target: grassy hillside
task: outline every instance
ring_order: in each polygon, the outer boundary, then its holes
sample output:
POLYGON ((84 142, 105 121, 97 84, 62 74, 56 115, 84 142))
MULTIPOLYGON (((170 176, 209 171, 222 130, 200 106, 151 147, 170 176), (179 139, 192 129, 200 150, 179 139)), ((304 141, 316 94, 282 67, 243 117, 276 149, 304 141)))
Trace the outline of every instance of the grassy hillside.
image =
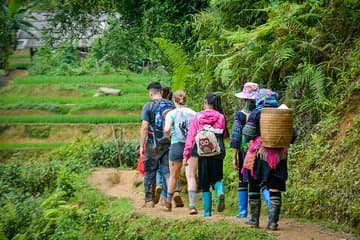
MULTIPOLYGON (((54 151, 42 162, 28 159, 25 164, 19 160, 6 164, 0 164, 0 211, 1 215, 0 222, 0 239, 7 239, 124 239, 259 239, 270 240, 276 238, 265 231, 241 227, 237 227, 225 221, 210 222, 199 218, 194 219, 178 220, 156 217, 148 217, 135 211, 131 203, 126 199, 119 199, 111 197, 107 197, 90 186, 85 180, 93 167, 106 165, 105 157, 107 146, 103 144, 90 141, 79 141, 54 151)), ((141 184, 137 187, 142 188, 141 184)))
POLYGON ((150 81, 157 80, 168 82, 168 77, 154 74, 138 74, 128 73, 126 74, 111 75, 63 76, 25 76, 16 78, 0 89, 0 152, 3 158, 9 156, 9 152, 37 150, 48 150, 72 142, 75 138, 92 137, 108 140, 114 137, 114 130, 117 137, 126 140, 137 139, 141 108, 148 99, 146 87, 150 81), (96 96, 100 87, 108 87, 122 90, 120 96, 102 95, 96 96))

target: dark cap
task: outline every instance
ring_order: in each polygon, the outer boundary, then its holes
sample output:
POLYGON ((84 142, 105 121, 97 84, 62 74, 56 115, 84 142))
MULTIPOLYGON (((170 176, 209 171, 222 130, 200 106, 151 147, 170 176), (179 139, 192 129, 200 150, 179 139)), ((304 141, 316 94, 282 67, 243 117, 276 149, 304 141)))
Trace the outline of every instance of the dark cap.
POLYGON ((153 82, 151 83, 147 86, 147 90, 154 89, 162 90, 160 89, 162 89, 162 85, 158 82, 153 82))

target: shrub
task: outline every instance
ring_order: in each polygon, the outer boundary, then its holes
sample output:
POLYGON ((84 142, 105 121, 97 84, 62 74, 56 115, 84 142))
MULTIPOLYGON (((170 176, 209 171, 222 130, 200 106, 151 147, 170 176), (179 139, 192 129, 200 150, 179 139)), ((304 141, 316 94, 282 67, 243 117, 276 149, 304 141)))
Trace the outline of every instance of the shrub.
POLYGON ((52 49, 49 47, 43 47, 39 48, 35 56, 32 64, 29 70, 30 74, 35 75, 70 75, 72 68, 76 68, 80 65, 80 61, 77 54, 76 44, 70 42, 66 42, 58 48, 52 49))
POLYGON ((122 167, 131 168, 133 168, 137 166, 138 156, 138 154, 136 150, 137 142, 138 141, 130 141, 128 142, 122 142, 122 144, 120 144, 120 156, 122 164, 122 167))
POLYGON ((107 141, 100 143, 95 144, 92 148, 91 152, 90 161, 93 166, 114 167, 119 167, 121 162, 121 167, 130 168, 134 168, 137 164, 137 158, 138 158, 136 150, 136 142, 134 141, 125 142, 120 140, 118 148, 116 146, 114 141, 107 141))
POLYGON ((91 164, 94 166, 113 167, 117 167, 119 166, 119 162, 118 153, 115 145, 113 141, 108 141, 101 144, 97 144, 92 147, 90 157, 91 164))

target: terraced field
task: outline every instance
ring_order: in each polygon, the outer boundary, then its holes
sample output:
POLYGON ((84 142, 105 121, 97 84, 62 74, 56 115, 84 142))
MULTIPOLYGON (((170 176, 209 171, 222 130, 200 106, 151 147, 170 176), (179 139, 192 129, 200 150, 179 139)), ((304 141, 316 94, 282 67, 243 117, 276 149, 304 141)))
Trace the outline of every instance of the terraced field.
POLYGON ((20 150, 49 150, 69 143, 78 138, 86 138, 91 137, 105 139, 112 139, 115 131, 116 136, 126 140, 137 139, 141 108, 148 99, 146 88, 147 84, 155 79, 164 82, 169 82, 167 77, 148 74, 139 75, 135 74, 118 75, 66 76, 25 76, 16 78, 8 82, 6 86, 0 89, 0 152, 20 150), (98 96, 100 86, 122 90, 120 96, 102 95, 98 96))

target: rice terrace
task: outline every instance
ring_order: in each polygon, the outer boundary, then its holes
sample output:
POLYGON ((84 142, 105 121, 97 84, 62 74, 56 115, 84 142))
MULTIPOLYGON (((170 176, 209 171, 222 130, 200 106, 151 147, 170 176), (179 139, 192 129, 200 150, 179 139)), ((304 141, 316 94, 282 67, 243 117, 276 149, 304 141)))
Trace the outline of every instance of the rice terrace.
POLYGON ((60 1, 5 0, 1 3, 0 20, 0 240, 39 239, 208 239, 351 240, 360 239, 360 99, 360 2, 354 0, 306 1, 240 1, 222 0, 162 1, 154 0, 144 1, 76 0, 60 1), (179 207, 174 199, 169 211, 165 198, 160 197, 159 203, 149 207, 144 201, 146 181, 142 173, 139 140, 144 120, 143 107, 153 96, 152 90, 146 88, 155 81, 170 88, 173 93, 178 89, 186 92, 188 106, 198 112, 210 105, 205 96, 209 93, 215 93, 221 97, 223 114, 230 137, 224 140, 226 154, 223 163, 224 203, 225 209, 220 211, 216 186, 211 189, 210 206, 206 206, 205 191, 199 188, 194 195, 196 214, 191 213, 186 167, 182 166, 178 186, 183 205, 179 207), (245 83, 256 84, 262 89, 274 91, 280 103, 291 109, 289 129, 294 131, 297 137, 286 152, 286 190, 269 196, 281 196, 278 224, 273 229, 268 226, 274 214, 262 194, 258 212, 259 226, 246 224, 257 213, 252 204, 246 202, 247 218, 240 218, 239 171, 234 169, 234 149, 231 145, 237 122, 235 113, 248 106, 238 95, 245 92, 245 83), (209 208, 213 210, 210 216, 202 215, 209 208))

